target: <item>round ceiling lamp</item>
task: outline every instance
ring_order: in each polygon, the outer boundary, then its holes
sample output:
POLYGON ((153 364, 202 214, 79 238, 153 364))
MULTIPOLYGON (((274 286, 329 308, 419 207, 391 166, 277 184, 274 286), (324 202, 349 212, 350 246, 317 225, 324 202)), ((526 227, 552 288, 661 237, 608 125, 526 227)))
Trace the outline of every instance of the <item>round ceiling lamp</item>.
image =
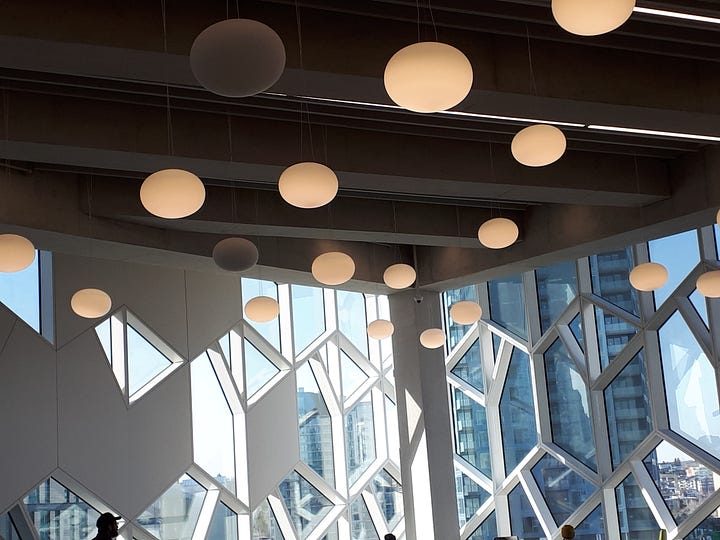
POLYGON ((236 237, 224 239, 218 242, 213 249, 212 256, 217 266, 224 270, 234 272, 243 272, 255 266, 258 261, 259 255, 258 250, 254 243, 244 238, 236 237))
POLYGON ((482 314, 482 310, 479 304, 473 301, 461 301, 452 305, 450 309, 450 316, 455 323, 462 325, 468 325, 473 324, 481 318, 482 314))
POLYGON ((384 283, 389 287, 393 289, 403 289, 412 285, 416 279, 416 270, 411 266, 403 263, 399 263, 390 266, 384 271, 383 278, 384 283))
POLYGON ((112 304, 110 296, 102 290, 93 288, 85 288, 77 291, 71 298, 71 309, 79 316, 85 318, 93 319, 101 317, 109 312, 112 304))
POLYGON ((431 328, 422 332, 419 339, 422 346, 429 349, 435 349, 439 348, 443 346, 445 342, 445 334, 443 330, 439 328, 431 328))
POLYGON ((696 283, 697 290, 704 296, 710 298, 720 298, 720 270, 715 270, 713 271, 709 271, 699 276, 696 283))
POLYGON ((352 258, 347 254, 340 252, 328 252, 315 258, 312 264, 312 274, 317 281, 323 284, 332 286, 344 284, 353 277, 355 270, 355 264, 352 258))
POLYGON ((286 168, 282 173, 278 181, 278 186, 281 197, 290 204, 297 207, 306 209, 324 206, 334 199, 338 190, 338 179, 334 172, 327 166, 314 162, 301 162, 286 168))
POLYGON ((282 74, 285 66, 286 58, 285 48, 281 39, 275 31, 268 26, 258 21, 247 19, 229 19, 214 24, 204 30, 195 38, 190 53, 190 66, 195 77, 204 88, 218 95, 229 97, 244 97, 254 95, 266 90, 275 84, 282 74))
POLYGON ((511 144, 511 151, 515 159, 523 165, 531 167, 542 167, 553 163, 562 157, 566 149, 567 144, 565 136, 561 130, 554 126, 546 124, 537 124, 525 128, 518 132, 514 137, 511 144))
POLYGON ((492 218, 481 225, 478 230, 478 239, 483 246, 493 249, 501 249, 512 245, 517 239, 519 235, 519 230, 517 224, 512 220, 505 218, 492 218))
POLYGON ((140 196, 143 206, 152 214, 159 217, 169 219, 176 219, 186 217, 194 213, 201 208, 205 199, 205 189, 201 180, 195 174, 179 169, 163 169, 148 176, 143 183, 140 190, 140 196))
POLYGON ((436 42, 420 42, 406 47, 395 53, 387 63, 384 74, 385 88, 390 98, 398 105, 411 111, 429 113, 447 110, 460 103, 469 93, 473 80, 473 71, 470 62, 460 50, 447 44, 436 42))
POLYGON ((607 33, 616 29, 626 22, 632 14, 635 4, 635 0, 552 0, 552 13, 557 23, 564 29, 573 34, 584 36, 593 36, 607 33))
POLYGON ((637 265, 630 273, 629 278, 631 285, 636 289, 642 291, 653 291, 659 289, 667 282, 668 276, 668 270, 662 265, 657 263, 649 262, 637 265))
POLYGON ((22 236, 14 234, 0 234, 0 272, 17 272, 23 270, 31 265, 35 258, 35 249, 33 244, 26 238, 22 236))
POLYGON ((373 339, 378 340, 386 339, 392 335, 394 331, 394 325, 388 320, 382 319, 378 319, 368 324, 367 331, 368 336, 373 339))
POLYGON ((244 311, 246 318, 254 322, 261 323, 268 322, 276 318, 279 313, 279 304, 275 299, 267 296, 257 296, 248 301, 245 306, 244 311))

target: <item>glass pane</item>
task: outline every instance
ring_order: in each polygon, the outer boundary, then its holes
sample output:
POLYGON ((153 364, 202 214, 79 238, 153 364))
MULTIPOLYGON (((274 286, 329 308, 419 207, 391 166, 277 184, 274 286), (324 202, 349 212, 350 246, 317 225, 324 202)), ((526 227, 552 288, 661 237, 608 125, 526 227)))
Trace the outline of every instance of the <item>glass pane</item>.
POLYGON ((325 479, 330 485, 334 485, 333 450, 332 440, 331 419, 325 402, 309 364, 305 363, 297 371, 297 396, 300 450, 300 458, 319 475, 325 479))
POLYGON ((127 324, 127 346, 129 389, 130 396, 142 388, 165 369, 173 363, 148 341, 135 329, 129 324, 127 324))
POLYGON ((111 336, 110 319, 106 319, 101 323, 96 326, 95 329, 97 336, 106 356, 107 360, 112 364, 112 355, 111 336))
POLYGON ((568 355, 563 344, 558 338, 545 353, 545 369, 553 438, 554 442, 591 468, 596 470, 595 448, 591 424, 588 394, 583 380, 574 363, 568 355))
POLYGON ((398 522, 403 518, 402 486, 384 469, 379 472, 373 481, 372 488, 379 506, 384 518, 390 529, 393 529, 398 522))
POLYGON ((652 421, 643 352, 641 349, 635 356, 604 391, 604 395, 613 466, 617 467, 637 446, 652 431, 652 421))
POLYGON ((582 316, 578 313, 570 323, 569 327, 580 347, 584 350, 584 340, 582 326, 582 316))
POLYGON ((398 466, 400 462, 399 449, 400 445, 399 438, 399 431, 397 410, 397 406, 389 397, 385 396, 385 405, 386 423, 389 452, 389 456, 398 466))
POLYGON ((452 389, 454 397, 455 431, 456 436, 455 447, 456 453, 489 478, 492 478, 486 412, 484 407, 470 398, 458 389, 452 389))
POLYGON ((508 368, 507 376, 500 402, 500 417, 505 459, 505 470, 506 474, 513 470, 537 442, 537 433, 535 419, 535 412, 529 359, 528 355, 515 347, 512 354, 508 368))
POLYGON ((280 530, 274 514, 266 499, 253 511, 252 518, 252 540, 285 540, 280 530))
POLYGON ((497 362, 502 339, 498 334, 493 333, 492 336, 493 348, 494 360, 497 362))
MULTIPOLYGON (((266 296, 278 300, 277 284, 271 281, 261 280, 241 277, 242 295, 242 299, 244 306, 250 300, 258 296, 266 296)), ((248 319, 244 319, 251 326, 272 345, 279 350, 280 348, 280 340, 279 317, 274 320, 262 323, 254 322, 248 319)))
POLYGON ((700 257, 696 230, 692 230, 648 242, 650 260, 664 265, 669 275, 667 283, 661 288, 654 292, 655 302, 657 308, 663 303, 690 272, 700 261, 700 257))
POLYGON ((615 490, 617 502, 618 519, 620 524, 621 538, 626 538, 634 540, 657 540, 659 532, 659 527, 642 495, 640 488, 632 476, 628 476, 615 490))
POLYGON ((350 507, 351 535, 352 540, 379 540, 379 537, 362 496, 356 498, 350 507))
POLYGON ((368 376, 342 349, 340 354, 341 362, 342 386, 344 399, 346 399, 368 379, 368 376))
POLYGON ((715 493, 715 489, 720 489, 720 477, 715 479, 712 471, 702 464, 664 440, 643 461, 677 524, 681 523, 706 499, 715 493))
POLYGON ((720 537, 720 506, 697 527, 683 540, 715 540, 720 537))
POLYGON ((575 540, 604 540, 605 536, 603 521, 603 517, 602 506, 598 506, 592 513, 588 515, 582 523, 575 528, 575 540))
POLYGON ((231 341, 230 332, 218 339, 218 340, 224 359, 228 366, 232 367, 232 360, 231 341))
POLYGON ((280 370, 255 347, 249 340, 245 339, 244 345, 245 372, 247 388, 247 397, 249 398, 259 390, 275 376, 280 370))
POLYGON ((473 480, 456 468, 455 475, 459 526, 462 527, 477 511, 489 498, 490 494, 483 489, 473 480))
POLYGON ((207 535, 205 540, 238 540, 238 518, 237 514, 228 508, 224 503, 218 502, 212 517, 207 535))
POLYGON ((573 512, 595 491, 595 487, 589 482, 547 453, 532 469, 533 476, 551 512, 556 523, 560 525, 564 524, 573 512))
POLYGON ((339 539, 338 530, 338 525, 336 521, 335 523, 330 526, 326 531, 325 535, 323 536, 321 540, 337 540, 339 539))
POLYGON ((14 525, 9 515, 7 514, 2 514, 0 517, 0 537, 4 540, 21 540, 14 525))
POLYGON ((630 339, 638 332, 637 328, 609 312, 608 313, 595 305, 595 315, 601 364, 603 369, 608 366, 623 349, 630 339))
POLYGON ((22 271, 9 273, 0 272, 0 301, 37 332, 40 333, 40 290, 38 252, 36 251, 34 260, 30 266, 22 271))
POLYGON ((484 391, 483 382, 483 374, 480 349, 479 340, 475 340, 473 344, 463 356, 459 362, 455 366, 452 370, 452 373, 472 386, 480 392, 484 391))
POLYGON ((689 299, 693 305, 696 311, 703 321, 706 327, 709 327, 709 323, 707 307, 707 303, 705 297, 696 290, 695 290, 690 294, 689 299))
POLYGON ((95 523, 100 514, 84 500, 55 480, 50 478, 38 486, 25 497, 23 501, 30 518, 38 533, 41 540, 58 540, 91 538, 97 531, 95 523))
POLYGON ((193 479, 187 475, 183 475, 178 482, 172 485, 160 498, 141 514, 137 521, 141 525, 157 538, 163 540, 190 540, 194 531, 206 493, 206 490, 193 479))
POLYGON ((294 470, 280 485, 279 488, 289 514, 291 523, 301 538, 305 538, 318 524, 322 519, 332 509, 332 503, 304 478, 294 470))
POLYGON ((325 322, 323 289, 298 285, 291 285, 294 344, 295 353, 298 354, 304 349, 325 331, 325 322))
POLYGON ((494 510, 483 522, 468 538, 468 540, 493 540, 497 535, 497 526, 494 510))
POLYGON ((672 316, 658 331, 659 336, 670 426, 675 431, 713 455, 720 458, 720 420, 718 394, 714 369, 695 339, 679 312, 675 312, 672 316))
POLYGON ((373 414, 373 407, 371 393, 367 393, 351 410, 345 417, 346 462, 348 471, 348 479, 351 484, 356 481, 375 460, 376 454, 373 414))
POLYGON ((336 290, 338 322, 339 329, 358 349, 363 355, 368 356, 367 325, 365 297, 362 293, 336 290))
POLYGON ((490 319, 504 328, 522 338, 527 339, 525 315, 525 305, 522 281, 522 274, 488 282, 488 288, 490 307, 490 319))
POLYGON ((443 294, 443 298, 445 309, 446 331, 448 339, 448 347, 452 350, 472 325, 462 325, 455 323, 449 315, 450 309, 455 303, 466 300, 477 302, 477 295, 475 286, 471 285, 464 288, 449 290, 443 294))
POLYGON ((639 315, 637 292, 629 283, 629 274, 634 266, 634 260, 631 247, 626 249, 594 255, 590 257, 592 289, 595 294, 623 309, 634 314, 639 315))
POLYGON ((536 277, 541 326, 543 334, 554 323, 577 294, 577 280, 574 260, 556 265, 536 270, 536 277))
POLYGON ((233 415, 207 353, 204 353, 191 363, 191 387, 194 461, 221 484, 235 493, 235 460, 233 415))
POLYGON ((538 540, 545 537, 539 521, 536 516, 523 490, 521 485, 517 485, 508 496, 508 501, 510 514, 511 530, 513 534, 524 540, 538 540))

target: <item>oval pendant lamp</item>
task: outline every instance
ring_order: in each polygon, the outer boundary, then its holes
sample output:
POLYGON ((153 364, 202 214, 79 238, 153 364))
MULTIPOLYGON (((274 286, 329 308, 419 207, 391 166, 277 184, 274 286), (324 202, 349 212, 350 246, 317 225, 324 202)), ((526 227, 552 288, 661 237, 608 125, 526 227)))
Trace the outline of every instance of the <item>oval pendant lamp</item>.
POLYGON ((393 289, 403 289, 411 286, 416 281, 416 271, 412 266, 402 263, 390 265, 383 273, 383 282, 389 287, 393 289))
POLYGON ((112 304, 110 296, 103 290, 92 288, 87 288, 76 291, 71 299, 71 308, 80 317, 92 319, 101 317, 105 315, 110 311, 112 304))
POLYGON ((541 167, 549 165, 560 159, 565 152, 567 145, 566 138, 562 131, 554 126, 546 124, 537 124, 525 128, 518 132, 514 137, 511 144, 511 151, 514 158, 520 163, 529 167, 541 167))
POLYGON ((339 184, 336 174, 327 166, 314 162, 301 162, 288 167, 281 174, 278 181, 278 187, 281 197, 290 204, 299 208, 318 208, 331 202, 336 196, 339 184))
POLYGON ((500 217, 498 218, 493 218, 484 222, 479 228, 477 233, 478 239, 483 246, 492 249, 500 249, 511 246, 517 239, 519 235, 519 230, 517 224, 509 219, 500 217))
POLYGON ((353 276, 355 272, 355 264, 352 258, 347 254, 340 252, 329 252, 316 257, 313 262, 311 270, 314 277, 317 281, 325 285, 334 286, 343 284, 350 280, 353 276))
POLYGON ((248 301, 245 305, 244 312, 247 318, 253 322, 262 323, 268 322, 276 318, 279 313, 279 304, 275 299, 267 296, 257 296, 248 301))
POLYGON ((394 326, 391 321, 383 319, 378 319, 368 324, 367 329, 367 333, 370 338, 377 340, 385 339, 391 336, 394 332, 394 326))
POLYGON ((17 272, 26 269, 33 263, 36 254, 34 246, 31 241, 23 236, 12 234, 0 234, 0 272, 8 272, 6 273, 17 272))
POLYGON ((557 23, 564 29, 573 34, 584 36, 594 36, 604 34, 615 30, 627 21, 632 14, 635 6, 635 0, 552 0, 552 13, 557 23))
POLYGON ((167 219, 177 219, 186 217, 198 211, 203 205, 205 198, 205 189, 201 180, 193 173, 180 169, 163 169, 148 176, 143 183, 140 190, 140 199, 147 211, 156 216, 167 219))
POLYGON ((629 274, 629 281, 634 288, 641 291, 654 291, 662 287, 668 281, 668 271, 664 266, 658 263, 649 262, 636 265, 629 274))

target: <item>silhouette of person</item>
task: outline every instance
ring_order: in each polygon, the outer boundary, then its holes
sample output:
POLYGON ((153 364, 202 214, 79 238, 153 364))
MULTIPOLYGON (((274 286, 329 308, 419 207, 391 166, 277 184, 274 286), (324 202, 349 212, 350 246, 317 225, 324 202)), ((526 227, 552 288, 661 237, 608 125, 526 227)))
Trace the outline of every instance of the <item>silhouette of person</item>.
POLYGON ((395 534, 389 533, 384 536, 384 540, 396 540, 395 534))
POLYGON ((112 540, 118 536, 118 526, 117 521, 123 518, 119 516, 113 516, 113 514, 107 512, 100 515, 97 520, 96 524, 98 531, 96 535, 92 540, 112 540))
POLYGON ((573 526, 569 525, 564 525, 561 530, 561 535, 563 539, 564 540, 571 540, 575 538, 575 530, 573 526))

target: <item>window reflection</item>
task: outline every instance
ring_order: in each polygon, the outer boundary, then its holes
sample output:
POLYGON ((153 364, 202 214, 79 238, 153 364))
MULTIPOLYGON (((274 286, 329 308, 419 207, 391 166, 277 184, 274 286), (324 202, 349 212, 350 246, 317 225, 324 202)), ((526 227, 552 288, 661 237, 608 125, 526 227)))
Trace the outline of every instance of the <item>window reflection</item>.
POLYGON ((456 453, 489 478, 492 478, 490 459, 488 430, 486 413, 484 407, 457 389, 451 389, 453 396, 455 422, 456 448, 456 453))
POLYGON ((346 461, 348 472, 348 479, 350 483, 355 482, 365 471, 375 459, 376 454, 372 396, 369 392, 350 411, 345 418, 346 461))
POLYGON ((618 518, 620 524, 621 540, 656 540, 658 536, 659 526, 655 520, 651 511, 643 497, 641 490, 633 476, 628 476, 615 490, 617 505, 618 518))
POLYGON ((160 498, 141 514, 137 521, 141 525, 157 538, 164 540, 191 540, 200 512, 207 491, 193 479, 187 475, 183 475, 180 479, 167 490, 160 498))
POLYGON ((574 260, 536 270, 537 293, 540 316, 541 328, 543 333, 552 325, 574 298, 577 294, 577 280, 574 260))
POLYGON ((252 540, 285 540, 280 530, 274 514, 266 498, 253 512, 252 517, 252 540))
POLYGON ((495 514, 494 510, 483 522, 468 538, 468 540, 493 540, 497 535, 497 527, 495 514))
POLYGON ((96 532, 95 523, 100 513, 81 498, 51 477, 38 486, 22 500, 32 523, 35 527, 41 540, 84 540, 96 532))
POLYGON ((297 371, 297 394, 298 416, 300 448, 300 458, 331 485, 334 485, 333 451, 331 421, 328 409, 309 364, 305 363, 297 371))
POLYGON ((489 498, 490 494, 483 489, 474 481, 460 470, 455 467, 455 477, 459 525, 462 527, 477 511, 489 498))
POLYGON ((292 525, 299 536, 304 539, 319 523, 322 519, 332 508, 332 503, 303 477, 294 470, 279 486, 280 491, 289 514, 292 525))
POLYGON ((479 340, 475 341, 451 371, 455 375, 472 386, 480 392, 483 392, 484 385, 483 382, 483 374, 480 349, 479 340))
POLYGON ((212 517, 207 535, 205 540, 237 540, 238 536, 238 517, 236 513, 231 510, 222 502, 218 502, 212 517))
POLYGON ((638 329, 612 313, 595 306, 595 316, 599 350, 600 354, 601 365, 603 369, 608 366, 634 336, 638 331, 638 329))
POLYGON ((303 350, 325 331, 325 321, 323 289, 298 285, 291 285, 292 305, 292 314, 295 354, 299 354, 303 350))
POLYGON ((505 459, 505 469, 506 475, 516 467, 537 442, 537 434, 535 420, 535 409, 532 397, 532 386, 529 356, 515 347, 512 354, 505 384, 500 402, 500 417, 505 459))
POLYGON ((517 485, 508 496, 508 502, 510 513, 511 530, 513 534, 524 540, 537 540, 546 538, 539 522, 521 485, 517 485))
POLYGON ((632 248, 625 249, 594 255, 590 257, 592 288, 594 293, 628 312, 639 315, 637 292, 629 283, 629 274, 635 264, 632 254, 632 248))
POLYGON ((664 303, 673 291, 700 261, 699 248, 697 238, 697 231, 693 230, 681 233, 648 242, 650 261, 662 264, 668 271, 669 276, 666 284, 654 292, 655 303, 657 308, 664 303))
POLYGON ((578 507, 595 491, 595 487, 589 482, 547 453, 532 469, 533 476, 544 497, 556 523, 563 524, 578 507))
POLYGON ((339 329, 355 346, 364 356, 368 357, 368 347, 367 328, 365 296, 361 293, 346 291, 336 291, 337 304, 338 324, 339 329))
POLYGON ((351 535, 353 540, 379 540, 378 534, 363 498, 361 496, 356 498, 350 507, 351 535))
POLYGON ((504 328, 522 338, 526 340, 527 334, 525 316, 525 305, 522 278, 521 274, 506 278, 495 280, 488 282, 488 288, 490 307, 490 318, 495 322, 504 328))

